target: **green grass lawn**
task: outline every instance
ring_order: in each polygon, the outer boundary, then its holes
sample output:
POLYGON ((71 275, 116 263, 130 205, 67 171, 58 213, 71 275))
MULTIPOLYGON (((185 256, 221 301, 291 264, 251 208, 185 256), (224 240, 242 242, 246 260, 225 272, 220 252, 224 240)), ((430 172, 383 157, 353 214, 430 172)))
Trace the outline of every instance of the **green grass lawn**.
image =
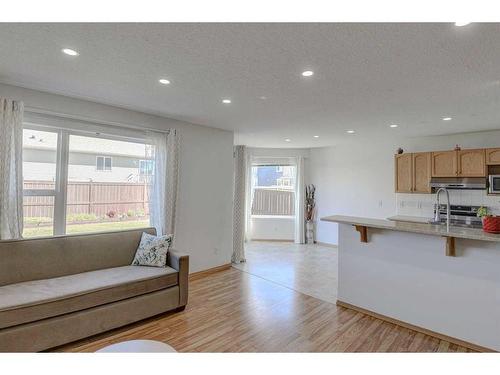
MULTIPOLYGON (((138 221, 128 221, 106 222, 99 223, 77 224, 72 224, 67 226, 67 234, 85 233, 92 232, 101 232, 123 230, 150 227, 149 220, 142 220, 138 221)), ((53 235, 53 228, 48 226, 46 227, 41 227, 25 228, 23 232, 23 237, 27 238, 32 237, 49 236, 53 235)))

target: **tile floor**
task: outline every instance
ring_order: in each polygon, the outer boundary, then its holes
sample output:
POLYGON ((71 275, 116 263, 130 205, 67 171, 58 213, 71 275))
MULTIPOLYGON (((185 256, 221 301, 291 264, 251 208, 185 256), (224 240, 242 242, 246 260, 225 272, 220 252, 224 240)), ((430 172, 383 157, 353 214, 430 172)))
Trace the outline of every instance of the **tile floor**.
POLYGON ((289 242, 265 242, 255 241, 247 244, 245 248, 247 262, 232 266, 238 269, 269 281, 330 303, 335 303, 337 294, 337 248, 318 245, 300 245, 289 242))

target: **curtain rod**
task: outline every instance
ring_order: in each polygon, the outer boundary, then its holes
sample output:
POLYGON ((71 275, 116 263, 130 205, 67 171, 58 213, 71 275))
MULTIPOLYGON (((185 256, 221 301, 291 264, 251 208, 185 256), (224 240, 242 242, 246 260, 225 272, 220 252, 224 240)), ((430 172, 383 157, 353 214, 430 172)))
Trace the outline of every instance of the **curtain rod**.
MULTIPOLYGON (((96 125, 101 125, 117 127, 122 128, 127 128, 137 130, 148 131, 152 131, 165 133, 169 133, 172 129, 160 129, 144 127, 138 125, 119 122, 113 121, 99 120, 94 118, 53 111, 37 107, 25 106, 24 108, 24 112, 29 114, 40 115, 46 115, 64 119, 76 120, 78 121, 85 122, 96 125)), ((173 129, 174 131, 177 129, 173 129)))

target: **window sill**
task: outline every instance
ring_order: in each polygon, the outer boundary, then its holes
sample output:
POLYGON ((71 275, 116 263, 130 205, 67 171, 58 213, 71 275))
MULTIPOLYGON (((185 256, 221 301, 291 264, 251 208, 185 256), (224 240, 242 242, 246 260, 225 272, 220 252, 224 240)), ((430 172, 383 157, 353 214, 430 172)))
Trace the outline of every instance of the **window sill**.
POLYGON ((295 216, 274 215, 273 215, 251 215, 251 218, 254 219, 275 219, 286 220, 290 220, 295 219, 295 216))

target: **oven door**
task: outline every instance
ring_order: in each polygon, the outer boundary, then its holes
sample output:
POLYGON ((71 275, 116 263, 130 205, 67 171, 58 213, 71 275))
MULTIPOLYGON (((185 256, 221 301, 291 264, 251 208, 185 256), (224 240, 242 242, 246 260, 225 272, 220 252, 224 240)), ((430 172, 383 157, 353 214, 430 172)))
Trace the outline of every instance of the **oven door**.
POLYGON ((500 193, 500 175, 490 175, 489 178, 489 193, 500 193))

